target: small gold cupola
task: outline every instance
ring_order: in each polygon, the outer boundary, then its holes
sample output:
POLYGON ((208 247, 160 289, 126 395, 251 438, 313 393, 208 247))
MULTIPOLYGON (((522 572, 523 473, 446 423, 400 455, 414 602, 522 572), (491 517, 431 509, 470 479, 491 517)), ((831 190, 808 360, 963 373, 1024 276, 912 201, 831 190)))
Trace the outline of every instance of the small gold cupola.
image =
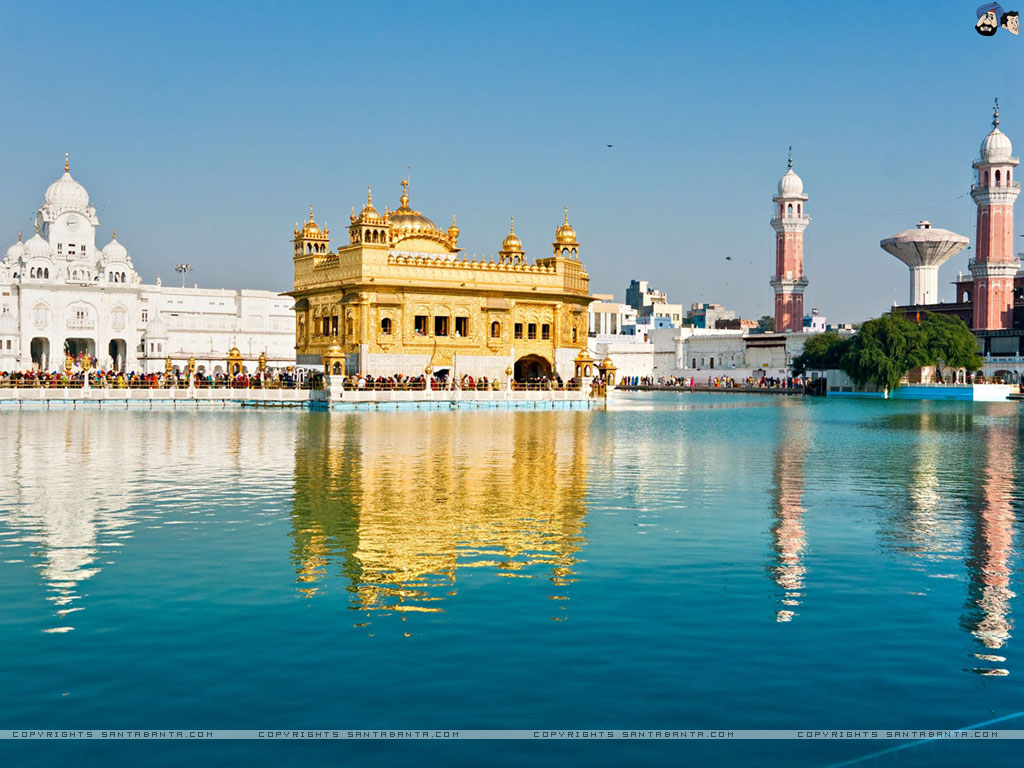
POLYGON ((569 223, 566 205, 565 210, 563 224, 557 228, 553 248, 554 256, 560 256, 568 258, 578 259, 578 251, 579 245, 575 231, 569 223))
POLYGON ((372 196, 372 187, 368 185, 366 203, 357 217, 353 212, 350 228, 350 245, 366 245, 386 247, 390 244, 389 227, 387 212, 383 217, 373 205, 372 196))
POLYGON ((321 229, 314 220, 313 206, 311 202, 308 220, 301 227, 297 224, 293 231, 294 257, 297 258, 308 255, 318 255, 323 256, 329 253, 330 247, 329 230, 326 225, 321 229))
POLYGON ((525 253, 520 238, 515 234, 514 227, 514 217, 511 217, 509 234, 505 238, 502 244, 502 248, 499 252, 499 262, 505 264, 521 264, 525 263, 525 253))

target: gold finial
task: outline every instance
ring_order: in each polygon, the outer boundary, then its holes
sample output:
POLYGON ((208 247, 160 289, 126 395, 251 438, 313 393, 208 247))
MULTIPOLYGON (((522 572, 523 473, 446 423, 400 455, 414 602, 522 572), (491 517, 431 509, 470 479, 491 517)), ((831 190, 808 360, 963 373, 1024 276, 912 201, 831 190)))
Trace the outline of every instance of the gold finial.
POLYGON ((994 105, 994 110, 993 127, 998 129, 999 121, 999 107, 998 98, 995 98, 994 105))
POLYGON ((568 226, 568 224, 567 205, 565 208, 564 225, 568 226))
POLYGON ((793 164, 792 146, 790 144, 789 148, 788 161, 788 168, 792 170, 793 164))
POLYGON ((22 240, 22 233, 20 230, 18 233, 18 242, 21 242, 22 240))
POLYGON ((312 223, 314 220, 313 204, 311 202, 310 204, 309 222, 312 223))
POLYGON ((117 234, 116 229, 112 231, 112 239, 115 240, 117 239, 117 234))
POLYGON ((457 214, 453 213, 452 218, 452 226, 456 226, 456 215, 457 214))
POLYGON ((510 234, 514 234, 514 217, 510 217, 510 234))
POLYGON ((67 152, 65 155, 65 165, 64 167, 65 173, 68 173, 70 169, 69 159, 69 155, 67 152))
POLYGON ((38 217, 35 222, 35 234, 38 235, 39 233, 39 224, 38 217))
POLYGON ((408 188, 409 182, 407 178, 404 178, 401 183, 403 188, 403 193, 400 199, 402 205, 405 206, 408 204, 409 197, 408 196, 408 188))

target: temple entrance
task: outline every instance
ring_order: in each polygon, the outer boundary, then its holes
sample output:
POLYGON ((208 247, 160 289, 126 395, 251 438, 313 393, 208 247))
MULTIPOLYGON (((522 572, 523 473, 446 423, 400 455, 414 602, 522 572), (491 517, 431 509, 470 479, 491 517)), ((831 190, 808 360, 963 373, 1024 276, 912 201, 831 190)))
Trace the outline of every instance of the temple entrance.
POLYGON ((30 347, 31 360, 34 368, 38 370, 49 370, 49 366, 50 348, 49 339, 42 337, 36 337, 31 340, 30 347))
POLYGON ((538 355, 527 355, 516 361, 514 369, 514 377, 517 382, 526 382, 546 377, 550 379, 552 372, 552 368, 550 363, 544 358, 538 355))
POLYGON ((121 339, 113 339, 109 342, 108 349, 108 355, 110 359, 108 365, 109 369, 119 372, 124 372, 126 363, 126 355, 127 345, 125 340, 121 339))
POLYGON ((95 357, 95 341, 91 339, 81 338, 70 338, 65 341, 65 348, 66 354, 70 354, 76 361, 82 356, 87 354, 91 357, 95 357))

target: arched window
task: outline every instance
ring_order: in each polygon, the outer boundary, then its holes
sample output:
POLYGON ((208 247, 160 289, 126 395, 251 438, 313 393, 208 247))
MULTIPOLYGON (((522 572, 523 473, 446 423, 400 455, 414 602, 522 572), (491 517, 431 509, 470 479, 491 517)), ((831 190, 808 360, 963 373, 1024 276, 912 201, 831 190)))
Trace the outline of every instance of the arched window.
POLYGON ((121 273, 120 278, 120 282, 122 283, 126 282, 126 275, 125 273, 121 273))
POLYGON ((987 170, 983 172, 982 185, 983 186, 987 186, 989 182, 989 173, 987 170))
POLYGON ((568 258, 569 254, 569 249, 567 248, 563 248, 561 254, 564 258, 568 258))
POLYGON ((792 215, 793 211, 793 206, 791 203, 787 205, 787 213, 788 215, 792 215))
POLYGON ((392 335, 392 322, 391 318, 384 317, 381 321, 381 331, 383 335, 392 335))
POLYGON ((797 214, 800 215, 802 214, 802 204, 798 203, 797 206, 797 214))
POLYGON ((491 325, 491 338, 499 338, 501 333, 501 324, 497 321, 493 321, 491 325))
POLYGON ((48 268, 45 268, 44 271, 44 278, 48 279, 49 277, 49 272, 48 268))
POLYGON ((30 278, 35 278, 35 268, 33 267, 31 268, 30 269, 30 278))
POLYGON ((109 272, 108 273, 108 282, 113 282, 113 273, 109 272))
POLYGON ((995 172, 995 184, 996 186, 1000 186, 1000 181, 1001 177, 1000 170, 997 169, 995 172))
POLYGON ((577 330, 574 326, 572 329, 572 341, 575 342, 577 341, 577 330))

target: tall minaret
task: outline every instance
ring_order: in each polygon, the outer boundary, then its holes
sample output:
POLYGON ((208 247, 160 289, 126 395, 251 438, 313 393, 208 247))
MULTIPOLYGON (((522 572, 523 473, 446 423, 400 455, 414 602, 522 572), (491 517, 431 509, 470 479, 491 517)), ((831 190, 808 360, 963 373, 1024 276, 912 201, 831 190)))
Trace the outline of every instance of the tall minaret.
POLYGON ((775 273, 771 281, 775 294, 775 332, 801 332, 803 328, 803 293, 808 283, 803 270, 803 234, 811 218, 803 212, 803 205, 809 198, 804 194, 802 180, 793 170, 792 152, 790 148, 787 172, 782 177, 778 185, 778 194, 772 198, 777 205, 771 224, 776 233, 776 258, 775 273))
POLYGON ((970 262, 970 270, 974 278, 973 303, 973 330, 1009 329, 1013 328, 1013 282, 1020 265, 1014 258, 1013 245, 1013 205, 1020 191, 1020 184, 1012 180, 1013 168, 1019 164, 1018 158, 1012 157, 1012 146, 1008 137, 999 130, 998 99, 994 108, 993 128, 981 145, 979 158, 972 164, 977 171, 977 179, 970 192, 977 206, 977 230, 975 258, 970 262))

